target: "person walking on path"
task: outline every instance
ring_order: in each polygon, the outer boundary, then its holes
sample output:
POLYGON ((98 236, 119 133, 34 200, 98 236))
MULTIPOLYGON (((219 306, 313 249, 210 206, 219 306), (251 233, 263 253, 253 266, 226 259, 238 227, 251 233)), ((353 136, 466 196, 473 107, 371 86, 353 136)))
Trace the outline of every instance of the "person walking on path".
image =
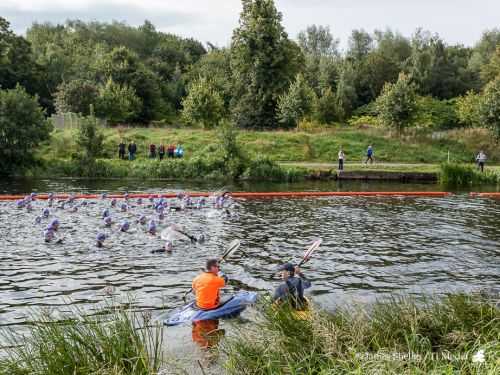
POLYGON ((481 172, 484 172, 484 166, 487 159, 487 157, 485 153, 481 150, 476 157, 476 160, 479 168, 481 172))
POLYGON ((125 152, 126 146, 123 140, 122 139, 119 145, 119 158, 123 160, 125 159, 125 152))
POLYGON ((131 142, 128 147, 129 155, 129 160, 133 160, 135 159, 135 155, 137 151, 137 147, 134 141, 131 141, 131 142))
POLYGON ((342 147, 341 147, 338 153, 338 169, 339 171, 343 171, 344 169, 344 163, 345 155, 343 151, 342 147))
POLYGON ((371 165, 374 161, 373 157, 374 155, 373 148, 370 144, 367 150, 365 164, 367 164, 369 160, 370 162, 371 165))

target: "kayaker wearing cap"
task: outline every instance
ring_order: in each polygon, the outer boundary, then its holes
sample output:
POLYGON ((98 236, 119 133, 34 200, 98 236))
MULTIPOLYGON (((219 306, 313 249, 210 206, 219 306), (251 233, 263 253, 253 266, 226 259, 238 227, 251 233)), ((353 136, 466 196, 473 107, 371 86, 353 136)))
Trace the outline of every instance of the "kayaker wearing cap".
POLYGON ((297 267, 290 263, 283 264, 285 265, 280 266, 278 270, 281 271, 281 276, 284 281, 275 291, 273 298, 274 302, 280 302, 289 301, 294 308, 299 310, 304 308, 307 303, 307 301, 304 296, 304 289, 310 288, 311 284, 300 271, 299 267, 297 267))
POLYGON ((206 271, 196 277, 191 284, 196 297, 196 305, 201 309, 208 310, 218 308, 220 301, 220 289, 224 287, 227 281, 227 277, 222 274, 219 277, 219 261, 216 259, 209 259, 206 263, 206 271))

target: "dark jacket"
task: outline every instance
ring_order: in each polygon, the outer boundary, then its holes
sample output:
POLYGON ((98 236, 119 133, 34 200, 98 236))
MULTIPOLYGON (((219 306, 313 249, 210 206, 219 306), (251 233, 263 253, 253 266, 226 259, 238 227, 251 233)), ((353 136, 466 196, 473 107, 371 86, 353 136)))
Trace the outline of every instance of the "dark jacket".
POLYGON ((287 301, 291 303, 293 307, 298 308, 298 309, 302 307, 307 303, 304 297, 304 290, 311 287, 311 282, 305 278, 302 273, 295 276, 290 277, 276 289, 273 297, 273 301, 287 301))

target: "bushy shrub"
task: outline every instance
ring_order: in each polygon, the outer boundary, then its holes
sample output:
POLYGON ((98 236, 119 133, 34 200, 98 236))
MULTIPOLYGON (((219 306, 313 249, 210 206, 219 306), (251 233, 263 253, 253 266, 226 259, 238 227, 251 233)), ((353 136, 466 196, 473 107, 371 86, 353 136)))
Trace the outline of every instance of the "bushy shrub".
POLYGON ((417 107, 415 117, 413 123, 418 126, 429 128, 436 130, 446 130, 456 128, 462 126, 459 119, 457 109, 456 100, 440 100, 429 97, 419 97, 417 100, 417 107))

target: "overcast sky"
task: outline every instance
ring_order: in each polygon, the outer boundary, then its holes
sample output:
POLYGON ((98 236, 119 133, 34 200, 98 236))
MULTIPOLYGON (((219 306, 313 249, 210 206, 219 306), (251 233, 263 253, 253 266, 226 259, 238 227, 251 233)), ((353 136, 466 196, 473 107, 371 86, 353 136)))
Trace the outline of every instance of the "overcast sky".
MULTIPOLYGON (((296 38, 297 33, 311 24, 328 25, 335 37, 341 38, 341 46, 345 46, 349 35, 352 29, 361 28, 371 32, 375 29, 384 29, 388 27, 409 36, 419 27, 438 33, 450 43, 474 44, 480 37, 483 30, 500 26, 500 0, 275 0, 276 5, 283 15, 283 21, 287 31, 292 38, 296 38)), ((237 26, 242 3, 238 0, 0 0, 0 16, 7 18, 15 32, 23 34, 34 21, 41 22, 63 23, 67 19, 74 19, 107 21, 118 20, 133 25, 140 25, 147 18, 160 30, 198 39, 203 42, 209 41, 219 46, 229 45, 233 28, 237 26)))

